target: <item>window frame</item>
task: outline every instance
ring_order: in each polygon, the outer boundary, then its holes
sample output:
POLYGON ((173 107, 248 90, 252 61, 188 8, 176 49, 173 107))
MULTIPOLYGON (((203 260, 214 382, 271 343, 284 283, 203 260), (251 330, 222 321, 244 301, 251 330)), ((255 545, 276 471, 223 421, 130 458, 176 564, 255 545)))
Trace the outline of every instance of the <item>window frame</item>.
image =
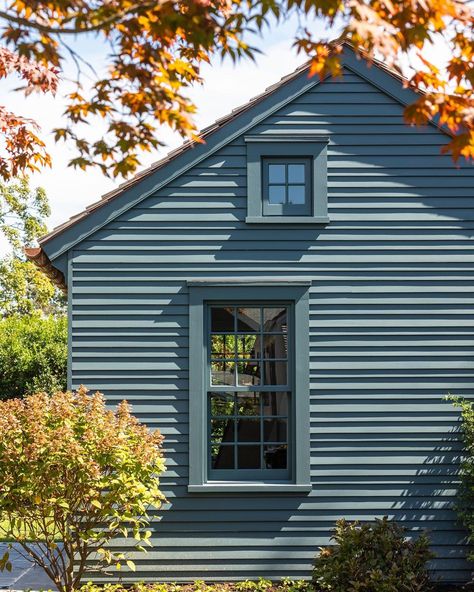
POLYGON ((282 224, 322 224, 329 223, 327 197, 327 147, 330 137, 319 134, 284 135, 268 134, 269 135, 246 136, 244 138, 247 148, 247 210, 246 223, 282 224), (278 158, 282 159, 309 158, 312 164, 311 169, 310 202, 307 212, 294 215, 282 211, 281 215, 270 213, 265 209, 264 188, 264 176, 263 163, 265 158, 278 158))
POLYGON ((302 493, 310 491, 309 382, 309 292, 310 280, 298 282, 270 282, 246 284, 210 281, 188 281, 189 291, 189 479, 188 491, 194 493, 227 491, 252 492, 265 491, 302 493), (293 309, 293 365, 291 410, 292 416, 292 451, 289 463, 291 473, 288 479, 222 480, 210 478, 208 450, 208 409, 207 346, 208 334, 206 330, 208 304, 230 303, 267 305, 288 303, 293 309))
POLYGON ((280 215, 294 216, 301 215, 306 216, 311 214, 312 208, 312 203, 311 190, 312 184, 311 159, 307 157, 288 157, 284 158, 270 157, 264 157, 261 159, 262 173, 262 212, 264 216, 282 216, 280 215), (285 187, 286 198, 289 186, 303 185, 304 189, 305 199, 303 204, 291 204, 287 201, 283 204, 271 204, 269 198, 269 187, 275 185, 280 185, 285 187), (304 184, 290 183, 288 177, 288 165, 301 163, 304 167, 304 184), (285 175, 285 182, 280 184, 271 183, 269 177, 269 165, 276 164, 284 165, 286 170, 285 175))
MULTIPOLYGON (((211 327, 211 308, 226 306, 236 307, 241 305, 242 301, 205 302, 205 319, 204 330, 206 334, 206 386, 207 416, 208 421, 207 428, 207 447, 208 479, 228 481, 232 476, 243 482, 252 481, 262 481, 265 477, 272 481, 291 481, 294 461, 293 456, 293 441, 294 435, 293 431, 294 401, 294 379, 295 355, 294 320, 295 314, 294 301, 271 301, 270 306, 284 306, 287 310, 287 329, 288 349, 286 361, 287 365, 287 381, 285 385, 260 385, 248 386, 212 384, 212 377, 210 349, 211 327), (222 392, 245 393, 256 392, 260 393, 273 392, 290 393, 290 407, 288 412, 287 429, 288 456, 287 457, 287 469, 213 469, 210 463, 211 459, 210 442, 211 426, 210 421, 212 417, 209 408, 209 396, 212 392, 217 393, 222 392)), ((267 301, 258 302, 253 300, 242 304, 262 308, 269 307, 267 301)), ((260 434, 260 442, 263 443, 263 434, 260 434)), ((258 333, 263 336, 263 327, 258 333)), ((262 416, 258 416, 260 421, 262 416)))

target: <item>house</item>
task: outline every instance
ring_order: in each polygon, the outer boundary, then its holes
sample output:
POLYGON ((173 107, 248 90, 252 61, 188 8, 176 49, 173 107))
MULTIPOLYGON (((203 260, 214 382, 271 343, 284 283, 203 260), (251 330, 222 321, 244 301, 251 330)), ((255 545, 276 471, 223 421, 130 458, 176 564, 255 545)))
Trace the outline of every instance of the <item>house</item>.
POLYGON ((467 582, 472 571, 466 560, 465 534, 455 519, 457 461, 460 455, 459 414, 444 398, 447 393, 473 395, 474 295, 474 169, 440 153, 450 137, 435 124, 419 129, 404 124, 403 108, 417 96, 379 62, 370 67, 345 46, 343 79, 310 79, 304 66, 203 132, 205 144, 186 144, 46 236, 29 257, 68 290, 70 326, 69 386, 84 384, 104 392, 112 405, 126 397, 138 417, 165 434, 168 472, 161 481, 171 508, 162 513, 151 553, 137 558, 137 574, 121 575, 124 580, 231 580, 251 578, 309 577, 314 553, 328 542, 336 518, 369 520, 386 514, 404 523, 414 534, 428 527, 436 556, 433 565, 436 576, 448 581, 467 582))

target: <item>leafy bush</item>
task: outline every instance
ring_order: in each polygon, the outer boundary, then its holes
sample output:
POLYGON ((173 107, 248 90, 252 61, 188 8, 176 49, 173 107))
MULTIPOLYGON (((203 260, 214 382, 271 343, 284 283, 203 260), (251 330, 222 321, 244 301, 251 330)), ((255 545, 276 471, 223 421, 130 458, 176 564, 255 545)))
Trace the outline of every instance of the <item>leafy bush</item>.
POLYGON ((152 584, 138 583, 125 587, 121 584, 108 584, 104 586, 100 586, 89 583, 82 587, 81 592, 238 592, 241 590, 266 590, 269 592, 312 592, 311 582, 300 580, 283 579, 280 583, 275 583, 261 578, 257 581, 247 580, 235 583, 207 583, 202 581, 198 581, 188 584, 164 583, 152 584))
POLYGON ((474 552, 471 547, 474 545, 474 403, 470 401, 456 397, 450 397, 455 406, 461 409, 462 427, 462 434, 464 446, 464 453, 460 468, 460 476, 461 484, 459 489, 457 509, 461 520, 468 532, 468 540, 471 546, 470 552, 468 556, 471 561, 474 561, 474 552))
MULTIPOLYGON (((129 405, 124 401, 113 411, 106 409, 103 396, 99 393, 90 396, 82 386, 77 393, 59 392, 51 396, 41 393, 19 399, 0 402, 0 522, 4 537, 19 543, 21 550, 46 572, 61 592, 72 592, 78 588, 87 568, 102 569, 113 562, 119 570, 123 560, 132 571, 135 565, 124 554, 112 551, 108 545, 114 537, 134 535, 136 547, 130 544, 131 550, 144 550, 141 544, 150 544, 148 507, 158 507, 163 499, 157 477, 164 469, 161 446, 162 438, 158 432, 152 432, 131 415, 129 405), (31 540, 44 542, 39 546, 31 544, 31 540)), ((0 562, 0 568, 10 568, 7 552, 0 562)))
POLYGON ((351 523, 341 520, 337 521, 334 537, 335 545, 321 549, 320 553, 315 560, 313 575, 313 581, 317 591, 346 592, 420 592, 428 590, 430 582, 426 564, 433 555, 429 549, 429 539, 423 534, 414 541, 407 540, 402 527, 385 517, 372 523, 361 524, 357 522, 351 523))
POLYGON ((41 391, 52 393, 66 388, 67 365, 67 317, 43 317, 38 314, 24 317, 14 316, 0 320, 0 399, 19 397, 41 391))

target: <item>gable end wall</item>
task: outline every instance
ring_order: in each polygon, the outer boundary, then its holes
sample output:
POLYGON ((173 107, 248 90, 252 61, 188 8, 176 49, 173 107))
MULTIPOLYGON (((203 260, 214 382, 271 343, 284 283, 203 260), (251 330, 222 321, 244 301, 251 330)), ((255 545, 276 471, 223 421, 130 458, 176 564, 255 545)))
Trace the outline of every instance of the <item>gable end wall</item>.
POLYGON ((429 528, 437 558, 432 562, 438 576, 450 581, 467 581, 471 572, 465 560, 464 534, 455 521, 456 470, 460 452, 458 413, 442 398, 448 393, 473 396, 474 294, 473 276, 474 246, 473 168, 456 169, 448 156, 439 156, 440 146, 449 140, 434 127, 415 130, 404 125, 401 105, 349 70, 341 81, 329 80, 306 93, 253 129, 252 134, 319 132, 331 136, 328 154, 329 225, 306 228, 274 228, 246 226, 246 143, 240 137, 76 246, 70 253, 71 342, 72 346, 71 386, 82 384, 104 391, 112 405, 125 398, 131 402, 137 416, 166 435, 167 475, 161 480, 171 509, 163 512, 150 553, 136 558, 138 574, 121 574, 122 580, 231 580, 264 576, 272 579, 309 577, 316 548, 327 543, 336 518, 367 519, 386 514, 404 522, 409 529, 429 528), (310 495, 188 494, 188 402, 192 387, 188 382, 188 279, 310 277, 311 474, 313 489, 310 495))

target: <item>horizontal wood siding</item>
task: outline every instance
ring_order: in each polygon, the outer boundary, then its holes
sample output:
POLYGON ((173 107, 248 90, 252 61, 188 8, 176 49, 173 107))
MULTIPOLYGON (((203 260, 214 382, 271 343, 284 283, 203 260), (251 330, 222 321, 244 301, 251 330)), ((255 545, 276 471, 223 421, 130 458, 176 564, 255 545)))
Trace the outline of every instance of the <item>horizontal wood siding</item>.
POLYGON ((413 129, 404 124, 400 105, 355 74, 347 71, 342 81, 329 80, 291 103, 252 130, 253 135, 316 130, 331 137, 327 161, 330 223, 325 227, 273 228, 246 225, 246 156, 244 139, 239 138, 78 245, 72 253, 72 382, 105 391, 111 405, 128 398, 137 416, 166 435, 167 472, 162 481, 169 503, 156 526, 153 551, 137 557, 138 575, 121 573, 123 580, 167 580, 308 577, 316 548, 327 543, 336 518, 369 520, 385 514, 404 522, 414 533, 428 527, 437 556, 433 563, 437 576, 452 581, 467 581, 471 572, 465 560, 464 533, 455 522, 456 475, 460 452, 458 412, 443 398, 448 393, 472 397, 474 373, 474 235, 473 168, 455 168, 448 156, 440 156, 440 146, 449 140, 435 128, 413 129), (194 389, 188 382, 188 278, 311 277, 310 301, 311 459, 312 491, 310 495, 264 494, 188 494, 188 400, 194 389))

